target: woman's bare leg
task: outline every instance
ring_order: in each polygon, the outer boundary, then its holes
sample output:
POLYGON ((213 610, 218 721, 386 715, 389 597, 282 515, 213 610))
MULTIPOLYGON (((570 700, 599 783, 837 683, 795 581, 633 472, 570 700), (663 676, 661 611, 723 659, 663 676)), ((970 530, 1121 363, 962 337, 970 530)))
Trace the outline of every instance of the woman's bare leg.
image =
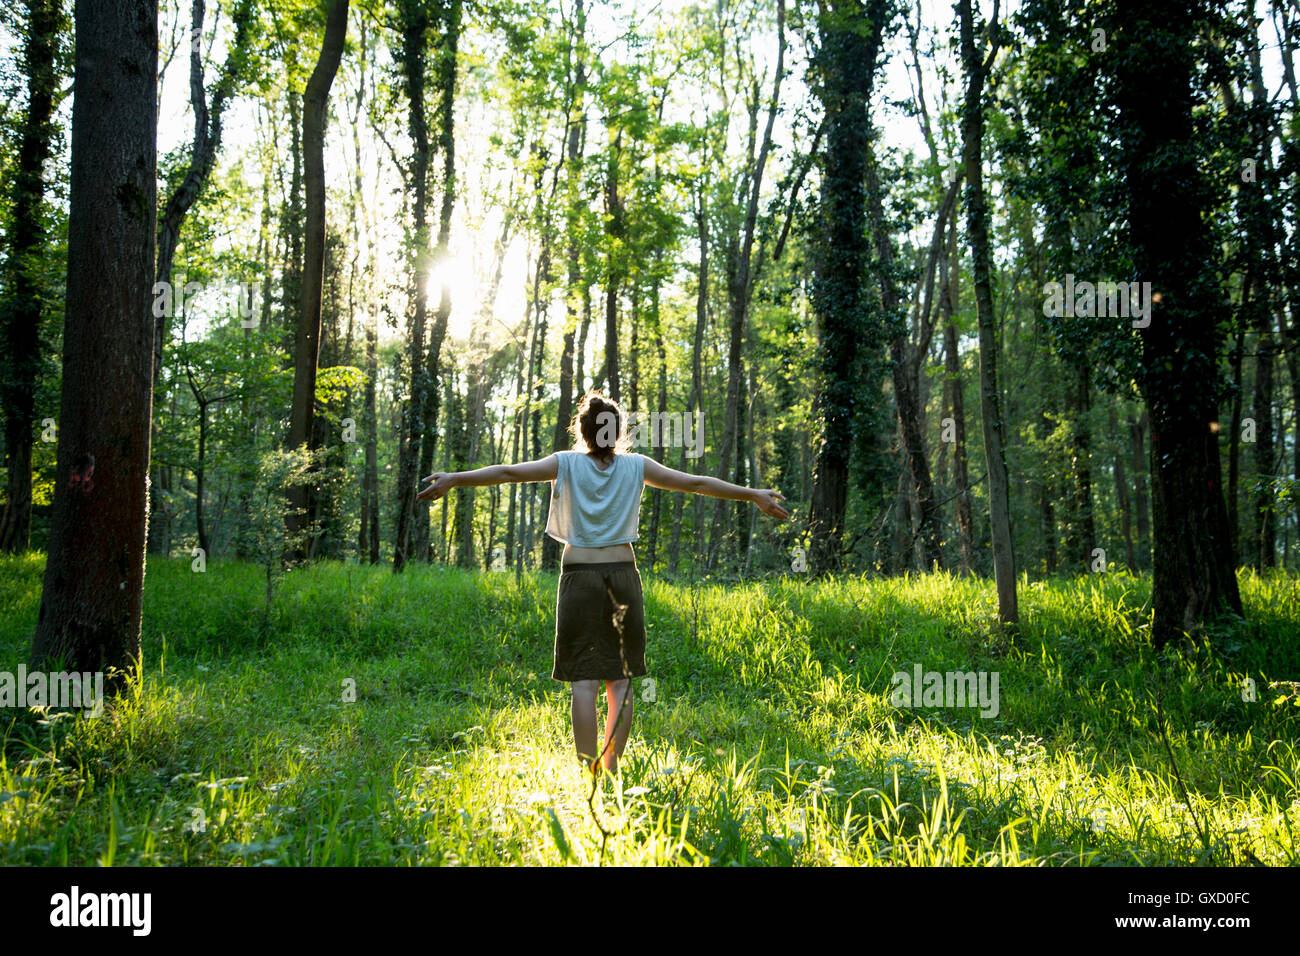
POLYGON ((634 694, 631 688, 631 681, 626 679, 605 682, 608 708, 606 719, 604 743, 604 769, 612 773, 617 772, 618 760, 624 750, 629 737, 634 709, 634 694), (611 735, 615 736, 614 745, 610 744, 611 735), (626 707, 622 706, 626 696, 626 707))
POLYGON ((585 766, 590 771, 598 756, 596 749, 597 730, 596 701, 600 684, 595 680, 571 681, 572 696, 571 711, 576 754, 585 766))

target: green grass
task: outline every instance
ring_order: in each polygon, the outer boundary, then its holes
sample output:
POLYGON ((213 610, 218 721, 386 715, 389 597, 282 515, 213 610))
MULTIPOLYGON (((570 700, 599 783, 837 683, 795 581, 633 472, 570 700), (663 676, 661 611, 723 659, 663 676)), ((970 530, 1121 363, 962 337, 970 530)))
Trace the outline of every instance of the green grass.
MULTIPOLYGON (((1147 641, 1149 580, 1120 574, 1021 585, 1022 629, 1013 641, 997 628, 992 584, 942 576, 812 582, 801 576, 726 585, 671 584, 644 571, 654 702, 640 699, 620 782, 595 796, 596 824, 570 735, 567 686, 550 680, 555 576, 486 574, 416 566, 397 578, 387 569, 328 563, 288 575, 267 618, 261 569, 215 562, 193 574, 188 560, 150 561, 146 580, 143 676, 103 717, 0 710, 0 863, 93 865, 564 864, 780 865, 1295 864, 1300 861, 1300 781, 1296 743, 1299 709, 1269 682, 1300 680, 1300 584, 1294 576, 1240 575, 1248 622, 1218 630, 1208 646, 1154 652, 1147 641), (991 720, 968 708, 900 708, 890 703, 891 675, 919 662, 925 670, 998 672, 1001 711, 991 720), (1245 676, 1257 682, 1257 701, 1241 699, 1245 676)), ((25 660, 38 608, 43 558, 0 558, 0 671, 25 660)))

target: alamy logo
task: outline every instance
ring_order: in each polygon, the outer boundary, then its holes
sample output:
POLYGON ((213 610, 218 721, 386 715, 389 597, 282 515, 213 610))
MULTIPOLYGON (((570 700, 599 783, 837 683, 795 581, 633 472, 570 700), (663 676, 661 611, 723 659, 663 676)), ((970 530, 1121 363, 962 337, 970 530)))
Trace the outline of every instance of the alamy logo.
POLYGON ((1136 329, 1147 328, 1150 324, 1152 299, 1152 282, 1117 283, 1108 281, 1075 283, 1074 274, 1067 274, 1065 283, 1049 282, 1043 287, 1044 300, 1043 315, 1050 317, 1117 317, 1132 318, 1132 327, 1136 329))
POLYGON ((48 673, 39 671, 27 672, 25 665, 19 665, 17 674, 0 670, 0 708, 13 707, 41 707, 85 709, 90 717, 103 716, 103 672, 64 672, 48 673))
POLYGON ((130 927, 134 936, 149 936, 151 929, 151 893, 81 893, 78 886, 73 885, 69 893, 56 893, 51 898, 50 925, 54 927, 130 927))
MULTIPOLYGON (((685 457, 693 459, 701 457, 704 452, 703 414, 699 410, 687 413, 661 412, 640 413, 630 412, 626 414, 629 443, 633 448, 648 446, 652 448, 677 447, 686 449, 685 457)), ((601 412, 597 416, 599 442, 607 446, 612 445, 617 437, 617 417, 611 412, 601 412)))
POLYGON ((241 316, 241 325, 245 328, 252 328, 258 325, 257 317, 261 307, 261 294, 256 284, 240 282, 205 285, 196 281, 175 284, 161 280, 153 285, 154 302, 152 310, 155 317, 171 316, 185 312, 188 306, 201 296, 208 295, 224 299, 226 309, 241 316))
POLYGON ((891 704, 897 707, 979 707, 982 718, 995 718, 1000 710, 998 672, 947 672, 923 671, 919 663, 914 666, 912 673, 897 671, 891 678, 891 704))

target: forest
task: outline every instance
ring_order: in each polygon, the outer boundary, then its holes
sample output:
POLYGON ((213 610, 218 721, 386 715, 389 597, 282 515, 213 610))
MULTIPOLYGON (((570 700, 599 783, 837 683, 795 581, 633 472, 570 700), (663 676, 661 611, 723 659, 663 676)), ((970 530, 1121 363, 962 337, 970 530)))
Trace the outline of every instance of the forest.
POLYGON ((1296 864, 1300 587, 1300 4, 1292 0, 621 0, 20 0, 0 12, 0 670, 101 672, 112 697, 107 720, 21 705, 0 679, 0 863, 277 863, 995 863, 1296 864), (627 410, 633 449, 671 468, 783 494, 791 520, 773 523, 748 504, 645 488, 637 541, 654 665, 618 795, 556 795, 568 704, 545 674, 562 544, 548 535, 546 483, 463 487, 433 503, 416 497, 423 476, 538 459, 572 447, 577 403, 596 390, 627 410), (982 713, 920 702, 921 668, 1001 674, 1001 707, 982 713), (901 704, 887 675, 918 677, 901 704))

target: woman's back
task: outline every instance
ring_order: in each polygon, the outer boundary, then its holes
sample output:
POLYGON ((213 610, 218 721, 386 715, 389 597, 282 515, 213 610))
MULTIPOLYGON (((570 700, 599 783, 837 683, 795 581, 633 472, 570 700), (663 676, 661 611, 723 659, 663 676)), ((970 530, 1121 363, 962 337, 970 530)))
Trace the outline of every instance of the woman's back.
POLYGON ((576 752, 589 770, 614 772, 625 745, 634 707, 629 680, 647 674, 645 655, 646 632, 642 586, 631 544, 637 537, 640 500, 646 480, 655 488, 705 494, 721 499, 751 501, 771 517, 787 518, 776 491, 753 490, 715 478, 677 472, 639 454, 626 452, 625 421, 618 405, 593 392, 583 397, 572 428, 577 450, 556 452, 539 460, 511 465, 496 465, 460 473, 437 473, 424 480, 434 482, 416 496, 421 500, 435 500, 452 487, 527 481, 552 481, 552 491, 546 533, 566 544, 557 590, 553 678, 573 684, 572 719, 576 752), (595 706, 598 682, 603 680, 611 703, 603 750, 597 751, 595 706), (591 448, 610 461, 604 468, 587 451, 591 448))
POLYGON ((557 474, 552 486, 551 501, 546 534, 573 547, 594 548, 629 543, 638 537, 639 512, 644 480, 644 456, 634 453, 615 454, 608 467, 602 468, 592 456, 580 451, 557 451, 557 474))

